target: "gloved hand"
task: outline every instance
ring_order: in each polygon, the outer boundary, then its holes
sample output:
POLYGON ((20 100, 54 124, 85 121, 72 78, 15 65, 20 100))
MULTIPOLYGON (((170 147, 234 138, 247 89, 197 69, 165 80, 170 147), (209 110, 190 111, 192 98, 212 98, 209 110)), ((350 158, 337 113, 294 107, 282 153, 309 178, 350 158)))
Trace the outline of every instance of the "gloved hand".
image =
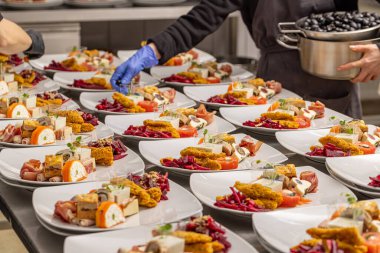
POLYGON ((150 68, 158 64, 158 60, 154 51, 149 45, 143 47, 139 50, 130 58, 125 62, 118 67, 117 68, 111 79, 112 88, 121 93, 126 94, 128 93, 128 85, 136 75, 137 75, 145 68, 150 68))

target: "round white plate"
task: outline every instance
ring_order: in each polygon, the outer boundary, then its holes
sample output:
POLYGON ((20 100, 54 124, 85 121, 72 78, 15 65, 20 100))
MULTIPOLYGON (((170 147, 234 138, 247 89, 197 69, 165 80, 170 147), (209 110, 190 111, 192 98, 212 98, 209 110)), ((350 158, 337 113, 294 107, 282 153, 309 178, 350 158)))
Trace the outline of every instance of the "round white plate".
MULTIPOLYGON (((290 209, 276 212, 258 213, 253 215, 253 223, 257 233, 276 250, 286 253, 290 251, 290 248, 297 245, 305 240, 310 239, 310 237, 306 232, 307 229, 316 227, 325 220, 329 218, 340 204, 336 202, 335 205, 330 205, 312 206, 301 208, 290 209)), ((380 205, 380 199, 375 200, 380 205)))
MULTIPOLYGON (((44 69, 53 61, 60 62, 65 60, 68 58, 68 54, 45 54, 40 58, 28 61, 33 68, 50 73, 62 72, 66 72, 65 71, 61 71, 48 69, 44 69)), ((120 65, 122 63, 120 59, 114 56, 114 60, 112 64, 116 66, 120 65)), ((100 53, 105 53, 102 51, 100 51, 100 53)), ((95 72, 91 72, 89 73, 93 73, 95 72)), ((82 73, 84 72, 79 72, 82 73)))
MULTIPOLYGON (((90 252, 95 253, 113 253, 117 252, 119 248, 131 248, 137 245, 144 245, 152 239, 152 230, 157 227, 152 226, 141 226, 141 227, 119 231, 115 231, 104 233, 99 233, 77 236, 72 236, 65 239, 64 248, 64 253, 90 252), (90 241, 95 243, 87 243, 90 241)), ((232 253, 258 253, 258 251, 243 239, 228 229, 224 228, 226 231, 226 235, 228 240, 232 245, 231 249, 227 252, 232 253)), ((171 225, 175 227, 176 223, 171 225)))
POLYGON ((107 181, 102 182, 94 182, 79 184, 40 188, 36 189, 33 194, 33 207, 37 215, 47 224, 55 228, 66 231, 71 231, 85 233, 95 232, 116 230, 145 225, 150 225, 174 222, 180 220, 190 217, 202 211, 202 207, 199 201, 189 192, 179 185, 171 181, 170 182, 170 187, 171 189, 167 196, 170 200, 162 201, 154 208, 140 208, 139 214, 128 217, 125 223, 116 226, 108 229, 103 229, 95 227, 82 227, 63 222, 58 218, 54 216, 54 206, 57 201, 69 200, 75 195, 83 193, 87 193, 91 190, 101 188, 101 185, 107 181))
POLYGON ((115 161, 112 166, 96 166, 96 171, 90 174, 86 180, 79 182, 41 182, 24 180, 20 178, 20 171, 24 163, 32 159, 36 159, 42 162, 44 161, 46 155, 53 155, 60 150, 67 149, 66 147, 53 146, 55 147, 45 147, 18 149, 4 149, 0 154, 0 174, 7 180, 30 186, 40 187, 45 186, 55 186, 60 185, 82 183, 96 181, 105 181, 118 176, 124 176, 130 174, 139 174, 144 171, 145 165, 142 159, 134 152, 130 149, 128 149, 127 156, 122 159, 115 161))
MULTIPOLYGON (((251 131, 262 134, 272 135, 277 132, 300 131, 327 128, 331 127, 337 124, 336 120, 329 119, 334 116, 338 119, 347 120, 351 120, 353 119, 342 114, 327 108, 325 110, 325 117, 320 119, 316 119, 311 121, 311 128, 295 129, 293 130, 289 129, 283 130, 266 128, 262 127, 251 127, 243 125, 243 123, 249 120, 254 121, 256 119, 261 117, 261 114, 267 112, 270 105, 268 103, 267 105, 263 105, 229 108, 225 107, 220 109, 220 112, 223 118, 236 125, 251 131)), ((311 104, 307 101, 307 105, 311 104)))
MULTIPOLYGON (((57 82, 59 82, 60 87, 67 90, 82 92, 114 92, 114 90, 94 89, 88 89, 73 87, 74 80, 84 80, 89 79, 95 75, 95 72, 57 72, 56 74, 55 72, 53 79, 57 82)), ((154 86, 158 85, 158 81, 148 74, 144 72, 140 72, 141 78, 139 84, 136 84, 136 86, 146 86, 150 85, 154 86)))
MULTIPOLYGON (((105 124, 113 130, 116 134, 121 135, 126 138, 138 140, 166 140, 161 138, 151 138, 135 136, 128 135, 124 135, 125 130, 127 130, 130 125, 137 126, 142 126, 144 121, 148 119, 157 119, 161 113, 148 113, 146 114, 129 115, 117 116, 112 116, 108 115, 105 119, 105 124)), ((201 136, 206 128, 209 134, 226 133, 232 132, 236 129, 232 124, 225 120, 215 115, 213 123, 202 129, 198 131, 198 135, 201 136)))
POLYGON ((380 174, 380 163, 379 165, 380 158, 380 154, 375 154, 373 155, 355 156, 340 158, 342 157, 332 158, 326 158, 326 164, 330 169, 335 174, 346 181, 357 185, 367 189, 370 191, 380 192, 380 188, 373 187, 368 185, 371 181, 368 177, 375 177, 380 174))
MULTIPOLYGON (((102 99, 108 98, 107 99, 112 102, 113 98, 112 97, 113 93, 107 92, 98 92, 96 93, 82 92, 79 99, 82 106, 89 110, 94 111, 98 113, 109 115, 125 115, 136 114, 138 113, 117 112, 113 112, 100 110, 96 109, 96 107, 102 99)), ((187 108, 192 107, 196 105, 196 103, 188 98, 183 94, 179 92, 176 92, 176 96, 173 103, 165 106, 164 110, 170 110, 178 108, 187 108)), ((160 88, 161 92, 167 90, 170 88, 160 88)))
MULTIPOLYGON (((245 80, 253 77, 254 76, 252 73, 237 65, 230 64, 232 66, 232 73, 230 77, 225 79, 220 83, 216 84, 190 84, 175 82, 163 82, 166 84, 177 87, 194 86, 206 86, 225 85, 229 85, 232 81, 245 80)), ((172 73, 170 75, 169 71, 160 69, 158 73, 161 73, 162 78, 168 77, 174 74, 187 70, 187 67, 186 69, 172 73)), ((155 77, 159 74, 151 71, 151 74, 155 77)), ((219 65, 225 64, 229 64, 229 63, 219 63, 219 65)))
MULTIPOLYGON (((218 207, 214 206, 215 200, 217 196, 223 196, 231 193, 229 187, 233 187, 236 181, 247 183, 257 180, 262 174, 264 170, 252 170, 248 171, 241 171, 221 173, 200 173, 192 174, 190 178, 190 186, 192 191, 200 201, 210 207, 218 210, 224 212, 241 215, 248 215, 257 214, 254 212, 247 212, 218 207)), ((312 171, 316 173, 319 181, 318 190, 317 192, 306 195, 306 198, 312 200, 312 202, 304 206, 312 206, 324 204, 333 204, 342 192, 345 193, 352 193, 349 189, 342 185, 325 174, 308 165, 304 167, 297 167, 297 175, 304 171, 312 171)), ((275 211, 287 209, 288 208, 280 208, 275 211)))
MULTIPOLYGON (((205 86, 207 87, 199 86, 190 86, 184 87, 184 93, 190 98, 200 103, 202 103, 215 108, 226 107, 246 107, 257 106, 255 105, 233 105, 225 104, 211 103, 206 101, 212 97, 217 95, 221 95, 227 93, 228 88, 224 85, 216 85, 214 86, 205 86)), ((267 106, 268 106, 275 101, 286 98, 301 98, 296 94, 283 88, 282 92, 276 95, 268 101, 267 106)))
MULTIPOLYGON (((101 122, 99 120, 99 125, 95 127, 95 130, 91 132, 87 133, 82 133, 76 135, 82 135, 87 135, 91 136, 94 140, 112 137, 114 134, 112 130, 101 122)), ((0 145, 5 146, 3 147, 18 148, 39 147, 44 147, 41 145, 32 145, 18 144, 2 142, 0 140, 0 145)), ((5 129, 6 126, 10 124, 14 125, 18 123, 22 124, 23 120, 2 120, 4 121, 0 121, 0 130, 5 129)), ((47 145, 45 146, 63 146, 68 145, 66 144, 72 141, 70 140, 62 141, 58 140, 55 144, 47 145)))
MULTIPOLYGON (((203 63, 211 61, 216 61, 216 58, 210 54, 204 51, 200 50, 196 48, 193 48, 193 52, 194 51, 198 53, 198 59, 195 61, 198 63, 203 63)), ((117 52, 117 56, 124 61, 126 61, 131 57, 138 51, 136 50, 121 50, 117 52)), ((157 67, 162 67, 171 68, 168 66, 156 66, 151 68, 153 69, 157 67)), ((158 72, 159 77, 162 78, 166 76, 161 76, 158 72)), ((173 72, 172 74, 179 73, 177 72, 173 72)))
MULTIPOLYGON (((161 165, 160 160, 167 157, 180 158, 180 151, 187 147, 196 146, 198 143, 200 138, 187 138, 183 139, 179 139, 163 140, 153 142, 149 141, 141 141, 139 144, 139 150, 142 156, 150 162, 154 164, 159 167, 163 168, 171 172, 184 173, 182 174, 203 173, 216 173, 221 172, 225 173, 228 171, 208 171, 190 170, 179 168, 172 168, 161 165)), ((268 145, 264 143, 260 149, 254 157, 247 158, 240 162, 239 167, 234 171, 247 170, 252 169, 252 164, 256 164, 257 160, 273 163, 281 163, 287 160, 287 157, 280 152, 268 145)), ((236 141, 236 143, 240 143, 240 141, 247 135, 243 134, 234 134, 236 141)))
POLYGON ((65 0, 65 4, 78 7, 111 7, 115 5, 124 4, 128 2, 127 0, 98 0, 94 1, 88 0, 65 0))
POLYGON ((55 7, 59 6, 63 4, 63 0, 45 0, 47 1, 39 2, 34 2, 30 3, 26 2, 8 2, 2 1, 0 2, 0 6, 3 6, 8 8, 19 9, 35 9, 48 8, 55 7))
MULTIPOLYGON (((318 130, 291 131, 276 132, 276 137, 279 143, 286 148, 291 151, 315 161, 319 162, 324 163, 327 157, 315 156, 310 156, 305 153, 310 152, 310 147, 314 145, 320 145, 318 140, 323 137, 329 134, 330 129, 320 129, 318 130)), ((369 127, 369 133, 373 133, 377 127, 372 125, 368 125, 369 127)), ((380 153, 380 148, 377 148, 376 153, 380 153)))

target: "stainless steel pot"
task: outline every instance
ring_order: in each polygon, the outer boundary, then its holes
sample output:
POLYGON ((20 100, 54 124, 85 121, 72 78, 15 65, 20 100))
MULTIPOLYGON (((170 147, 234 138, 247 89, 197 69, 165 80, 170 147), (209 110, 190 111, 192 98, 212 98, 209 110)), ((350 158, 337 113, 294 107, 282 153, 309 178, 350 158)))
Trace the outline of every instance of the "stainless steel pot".
POLYGON ((297 39, 284 35, 280 35, 277 40, 278 43, 284 47, 289 49, 298 50, 300 54, 300 58, 302 69, 306 72, 324 79, 343 80, 350 80, 356 77, 360 71, 360 67, 345 71, 337 71, 338 66, 361 59, 362 55, 361 53, 354 52, 348 47, 351 45, 371 44, 379 41, 378 39, 347 42, 338 42, 314 40, 298 36, 297 39))
POLYGON ((355 31, 345 32, 319 32, 308 30, 303 29, 301 27, 304 22, 308 17, 304 17, 294 22, 283 22, 278 24, 278 28, 281 33, 290 34, 301 34, 303 37, 316 40, 329 41, 357 41, 373 39, 379 37, 380 28, 380 24, 376 26, 369 28, 355 31))

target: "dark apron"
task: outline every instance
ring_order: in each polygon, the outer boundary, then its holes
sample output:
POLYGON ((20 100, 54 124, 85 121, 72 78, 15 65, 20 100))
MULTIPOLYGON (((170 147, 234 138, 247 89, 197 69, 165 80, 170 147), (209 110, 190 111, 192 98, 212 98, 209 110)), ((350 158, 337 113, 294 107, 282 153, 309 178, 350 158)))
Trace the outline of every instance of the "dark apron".
POLYGON ((253 38, 261 53, 257 75, 267 80, 276 80, 282 83, 284 87, 302 96, 305 100, 314 101, 318 100, 324 103, 327 107, 335 110, 355 118, 361 118, 362 114, 358 86, 348 81, 340 81, 323 79, 310 75, 302 70, 298 51, 286 49, 277 44, 276 39, 278 32, 277 24, 280 22, 293 22, 312 13, 318 13, 332 11, 336 10, 334 0, 258 0, 258 3, 252 24, 253 38))

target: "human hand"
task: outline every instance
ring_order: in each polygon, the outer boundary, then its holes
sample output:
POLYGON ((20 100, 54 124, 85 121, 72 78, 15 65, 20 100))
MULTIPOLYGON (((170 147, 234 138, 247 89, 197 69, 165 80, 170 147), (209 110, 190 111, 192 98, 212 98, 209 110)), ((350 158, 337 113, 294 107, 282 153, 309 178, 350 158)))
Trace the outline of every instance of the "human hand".
POLYGON ((112 88, 124 94, 128 94, 128 85, 136 75, 138 75, 143 69, 152 67, 158 64, 158 57, 156 56, 155 47, 151 45, 148 45, 143 47, 139 50, 130 58, 125 62, 118 67, 117 68, 111 79, 112 88))
POLYGON ((360 60, 343 65, 337 68, 338 71, 349 70, 353 68, 361 68, 361 70, 357 77, 350 81, 354 83, 363 82, 363 83, 367 82, 371 80, 377 80, 380 76, 380 50, 376 44, 369 44, 367 45, 354 45, 350 46, 350 49, 355 52, 360 52, 364 53, 363 57, 360 60))

